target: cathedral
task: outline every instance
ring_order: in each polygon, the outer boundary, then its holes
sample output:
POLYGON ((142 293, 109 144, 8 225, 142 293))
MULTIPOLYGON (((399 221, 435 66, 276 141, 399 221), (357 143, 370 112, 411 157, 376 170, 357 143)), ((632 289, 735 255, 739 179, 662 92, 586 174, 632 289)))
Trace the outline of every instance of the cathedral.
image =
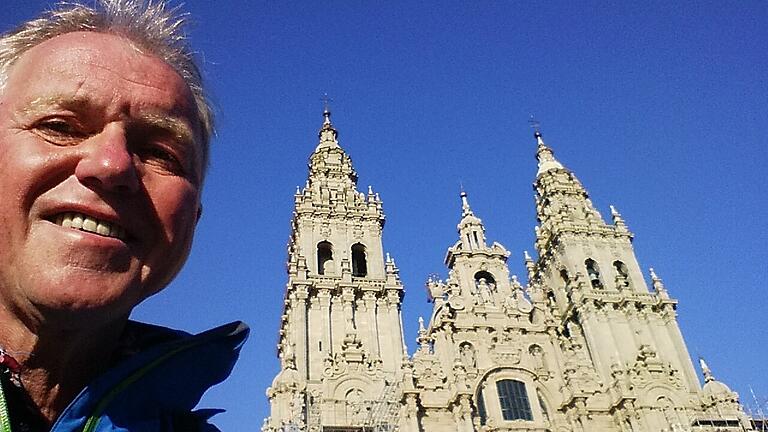
POLYGON ((472 211, 467 194, 462 192, 456 242, 446 250, 447 280, 429 279, 425 287, 433 309, 428 321, 420 320, 415 354, 407 354, 400 310, 404 291, 395 262, 383 252, 382 235, 384 220, 381 198, 371 189, 359 192, 353 163, 338 143, 338 135, 326 108, 317 147, 310 157, 307 184, 296 191, 288 250, 287 283, 277 349, 281 369, 267 390, 271 411, 262 428, 263 432, 309 431, 314 432, 438 432, 509 431, 566 432, 755 431, 734 392, 716 378, 704 360, 699 360, 704 385, 699 379, 676 319, 676 302, 652 268, 647 281, 632 249, 633 234, 613 207, 610 222, 603 219, 574 173, 557 160, 537 129, 534 135, 538 168, 534 182, 537 219, 535 254, 525 253, 526 280, 510 274, 506 261, 510 254, 502 244, 488 241, 482 219, 472 211))

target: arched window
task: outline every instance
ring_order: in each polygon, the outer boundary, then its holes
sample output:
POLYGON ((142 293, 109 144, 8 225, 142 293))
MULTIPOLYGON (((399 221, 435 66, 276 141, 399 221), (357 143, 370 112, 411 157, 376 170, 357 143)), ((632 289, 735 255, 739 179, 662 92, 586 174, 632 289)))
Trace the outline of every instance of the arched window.
POLYGON ((618 261, 614 261, 613 265, 616 271, 616 278, 617 286, 621 288, 629 287, 630 283, 628 269, 626 265, 622 261, 616 260, 618 261))
POLYGON ((363 277, 367 275, 366 249, 364 245, 359 243, 355 243, 351 248, 352 262, 352 275, 358 277, 363 277))
POLYGON ((491 285, 495 285, 495 280, 492 274, 487 271, 482 270, 476 273, 474 277, 477 284, 482 278, 487 284, 491 285))
POLYGON ((531 408, 525 386, 523 382, 515 380, 501 380, 496 382, 499 399, 502 415, 504 420, 533 420, 531 408))
POLYGON ((564 289, 567 291, 568 285, 569 287, 570 277, 567 270, 565 269, 561 269, 560 272, 560 276, 562 280, 564 289))
POLYGON ((599 268, 596 262, 590 258, 585 261, 585 264, 590 282, 593 288, 598 289, 602 289, 603 285, 600 278, 600 273, 599 268))
POLYGON ((323 275, 325 274, 326 266, 333 263, 333 248, 331 243, 327 241, 323 241, 317 244, 317 268, 318 274, 323 275))

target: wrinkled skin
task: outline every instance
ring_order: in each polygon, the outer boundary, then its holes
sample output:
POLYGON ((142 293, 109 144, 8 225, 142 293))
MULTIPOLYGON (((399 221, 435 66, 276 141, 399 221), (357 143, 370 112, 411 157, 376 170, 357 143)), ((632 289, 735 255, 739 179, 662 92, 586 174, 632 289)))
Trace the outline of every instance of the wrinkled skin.
POLYGON ((178 272, 189 251, 200 210, 202 168, 201 133, 192 94, 180 76, 162 60, 143 53, 125 39, 114 35, 77 31, 59 36, 28 50, 12 67, 6 85, 0 94, 0 307, 30 328, 54 322, 60 326, 98 326, 125 319, 135 305, 163 288, 178 272), (65 213, 78 213, 124 228, 125 235, 109 236, 62 226, 60 220, 65 213))

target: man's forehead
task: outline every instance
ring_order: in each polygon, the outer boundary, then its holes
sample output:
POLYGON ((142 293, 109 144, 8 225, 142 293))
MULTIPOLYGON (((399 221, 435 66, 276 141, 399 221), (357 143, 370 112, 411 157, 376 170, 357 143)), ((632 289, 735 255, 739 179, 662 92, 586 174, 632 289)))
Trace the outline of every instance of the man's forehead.
POLYGON ((167 129, 201 151, 202 130, 193 94, 184 80, 169 64, 156 56, 140 52, 130 40, 118 35, 92 32, 74 32, 60 35, 41 43, 24 53, 10 69, 6 89, 0 95, 0 99, 7 98, 18 114, 31 114, 46 110, 57 109, 127 118, 167 129))
MULTIPOLYGON (((50 80, 50 74, 55 74, 59 80, 52 80, 52 84, 65 78, 86 79, 104 77, 114 78, 138 86, 155 87, 158 91, 174 92, 186 99, 193 97, 187 84, 174 68, 158 56, 140 51, 132 41, 121 36, 112 34, 91 32, 71 32, 54 37, 31 48, 20 57, 11 68, 10 75, 16 68, 23 68, 28 72, 43 74, 50 80)), ((121 82, 112 82, 116 86, 121 82)))

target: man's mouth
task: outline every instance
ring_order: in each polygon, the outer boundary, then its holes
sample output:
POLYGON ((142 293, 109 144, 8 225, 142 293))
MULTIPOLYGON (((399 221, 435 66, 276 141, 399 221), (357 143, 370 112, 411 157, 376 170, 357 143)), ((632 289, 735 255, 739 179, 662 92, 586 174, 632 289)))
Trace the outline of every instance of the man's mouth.
POLYGON ((73 212, 58 214, 53 221, 58 225, 66 228, 70 228, 88 232, 107 237, 116 238, 122 240, 126 240, 126 232, 124 228, 115 223, 101 220, 81 213, 73 212))

